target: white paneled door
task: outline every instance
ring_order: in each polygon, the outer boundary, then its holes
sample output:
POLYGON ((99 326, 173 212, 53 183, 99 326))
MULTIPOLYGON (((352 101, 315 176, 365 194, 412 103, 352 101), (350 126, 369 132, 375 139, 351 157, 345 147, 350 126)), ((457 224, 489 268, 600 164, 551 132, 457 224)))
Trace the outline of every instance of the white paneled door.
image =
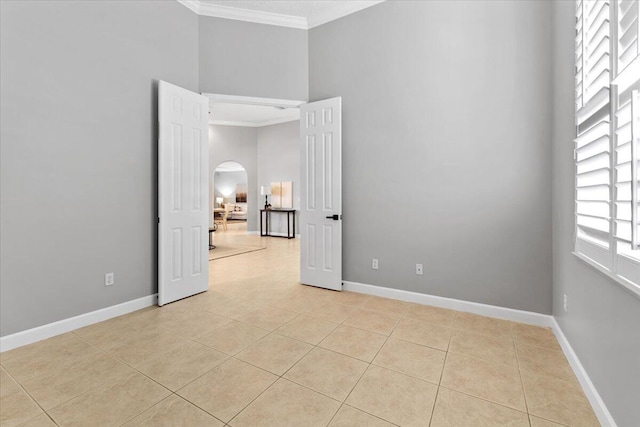
POLYGON ((160 80, 159 87, 159 116, 158 205, 159 265, 158 304, 162 305, 208 290, 208 226, 209 222, 208 177, 208 98, 160 80))
POLYGON ((300 123, 301 135, 301 210, 300 214, 301 228, 301 283, 334 290, 342 290, 342 223, 341 126, 341 97, 301 105, 300 123))

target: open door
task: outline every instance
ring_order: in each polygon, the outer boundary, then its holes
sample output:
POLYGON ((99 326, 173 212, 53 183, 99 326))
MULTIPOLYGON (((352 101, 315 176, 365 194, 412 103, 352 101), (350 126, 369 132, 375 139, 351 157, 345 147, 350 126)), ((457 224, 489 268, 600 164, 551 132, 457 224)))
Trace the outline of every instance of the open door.
POLYGON ((159 87, 159 106, 158 215, 159 265, 158 302, 159 306, 208 290, 208 226, 209 222, 208 177, 208 98, 160 80, 159 87))
POLYGON ((300 127, 301 131, 301 209, 300 214, 301 252, 301 283, 334 290, 342 290, 342 220, 341 129, 341 97, 301 105, 300 127))

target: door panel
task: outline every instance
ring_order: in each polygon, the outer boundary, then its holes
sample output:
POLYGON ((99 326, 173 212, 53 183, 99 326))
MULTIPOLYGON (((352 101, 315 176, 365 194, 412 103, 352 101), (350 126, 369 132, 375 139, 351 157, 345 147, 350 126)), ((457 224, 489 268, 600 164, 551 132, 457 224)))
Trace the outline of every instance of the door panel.
POLYGON ((302 203, 300 216, 301 220, 301 283, 336 290, 342 290, 342 214, 341 157, 341 97, 301 105, 301 179, 302 203))
POLYGON ((207 237, 209 217, 208 208, 208 98, 162 81, 159 85, 159 156, 158 173, 159 177, 158 190, 159 275, 158 294, 159 306, 208 290, 208 241, 207 237))

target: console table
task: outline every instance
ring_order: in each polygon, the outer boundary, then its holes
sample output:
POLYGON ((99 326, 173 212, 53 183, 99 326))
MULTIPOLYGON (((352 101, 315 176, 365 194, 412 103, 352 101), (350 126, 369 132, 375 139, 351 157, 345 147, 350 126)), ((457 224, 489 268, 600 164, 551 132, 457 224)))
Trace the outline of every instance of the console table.
POLYGON ((287 215, 287 236, 273 236, 274 237, 285 237, 289 239, 295 238, 295 214, 296 210, 292 209, 260 209, 260 236, 272 236, 270 233, 269 228, 270 217, 271 213, 283 213, 287 215), (263 218, 265 223, 264 232, 263 229, 263 218))

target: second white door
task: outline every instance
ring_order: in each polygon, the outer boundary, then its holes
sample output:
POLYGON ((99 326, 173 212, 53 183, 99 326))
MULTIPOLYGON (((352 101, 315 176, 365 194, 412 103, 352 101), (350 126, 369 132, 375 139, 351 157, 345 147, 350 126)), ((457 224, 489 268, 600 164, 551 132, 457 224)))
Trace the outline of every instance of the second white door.
POLYGON ((334 290, 342 290, 342 163, 341 148, 342 144, 341 123, 341 98, 339 97, 302 105, 300 122, 301 182, 300 232, 301 236, 301 283, 334 290))

